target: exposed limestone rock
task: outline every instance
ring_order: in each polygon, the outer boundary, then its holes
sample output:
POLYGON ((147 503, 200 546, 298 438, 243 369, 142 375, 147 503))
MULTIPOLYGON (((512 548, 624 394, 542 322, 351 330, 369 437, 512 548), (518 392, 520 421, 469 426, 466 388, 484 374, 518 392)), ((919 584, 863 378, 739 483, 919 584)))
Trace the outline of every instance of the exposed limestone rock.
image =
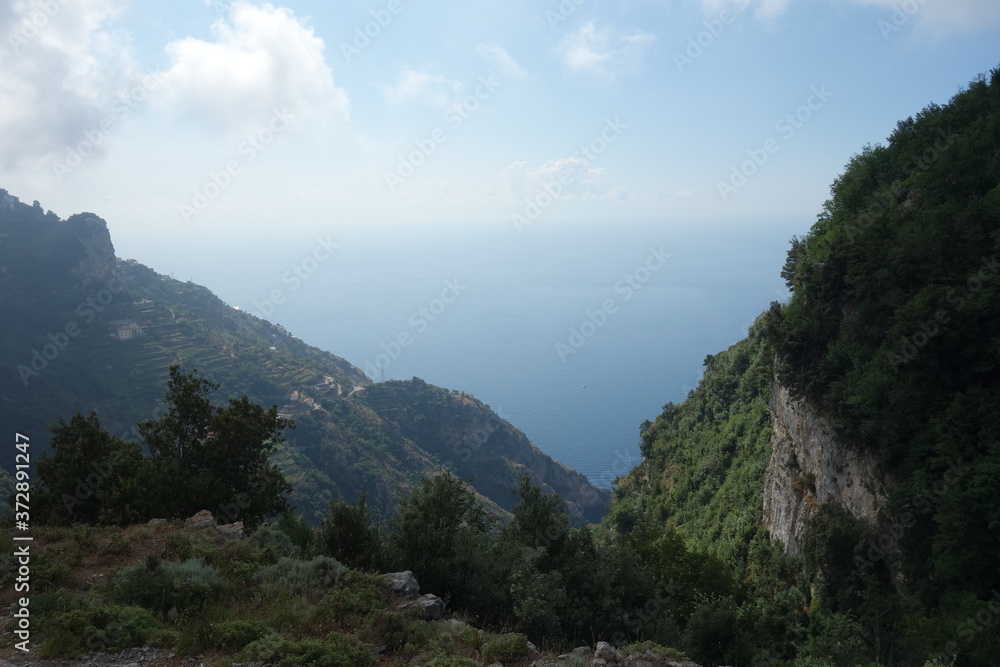
POLYGON ((602 641, 598 643, 594 653, 594 658, 598 660, 603 660, 605 664, 612 665, 616 665, 620 663, 622 659, 621 655, 616 649, 606 642, 602 641))
POLYGON ((116 264, 114 247, 106 222, 96 215, 85 213, 71 216, 66 223, 79 227, 79 241, 83 248, 83 255, 74 270, 78 277, 80 286, 84 287, 95 285, 106 287, 114 277, 116 264))
POLYGON ((216 528, 218 533, 227 539, 242 539, 244 536, 244 525, 242 521, 229 524, 219 525, 216 528))
POLYGON ((207 510, 202 510, 185 520, 185 527, 197 529, 213 528, 217 525, 211 512, 207 510))
POLYGON ((418 607, 423 610, 424 620, 438 620, 442 618, 445 610, 445 602, 438 596, 431 594, 426 594, 419 597, 415 600, 404 604, 402 608, 418 607))
POLYGON ((776 380, 771 384, 770 408, 773 430, 771 439, 772 453, 765 477, 763 516, 766 527, 770 530, 772 539, 783 543, 786 554, 800 557, 807 521, 821 503, 835 503, 841 505, 857 518, 872 522, 876 521, 879 509, 886 497, 885 486, 873 457, 848 445, 835 442, 833 426, 805 402, 793 399, 788 390, 776 380))
POLYGON ((402 572, 390 573, 382 575, 389 585, 391 591, 395 594, 404 597, 413 597, 419 594, 419 585, 411 570, 402 572))

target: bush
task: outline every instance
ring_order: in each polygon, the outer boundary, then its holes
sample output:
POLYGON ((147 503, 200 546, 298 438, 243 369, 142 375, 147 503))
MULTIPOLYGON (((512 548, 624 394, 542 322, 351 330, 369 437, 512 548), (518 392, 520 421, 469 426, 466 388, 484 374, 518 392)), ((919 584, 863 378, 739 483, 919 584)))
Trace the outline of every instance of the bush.
POLYGON ((276 634, 272 634, 251 643, 239 654, 239 661, 261 661, 274 664, 280 667, 363 667, 373 664, 370 645, 354 646, 345 636, 333 632, 324 643, 308 640, 294 642, 276 634))
POLYGON ((334 588, 349 570, 334 559, 324 556, 318 556, 308 561, 301 561, 285 557, 280 559, 276 564, 262 568, 257 572, 255 579, 260 582, 264 594, 277 595, 285 594, 295 596, 316 597, 334 588))
POLYGON ((523 634, 505 634, 494 637, 486 642, 480 652, 481 659, 487 663, 514 660, 528 654, 527 639, 523 634))
POLYGON ((673 661, 688 661, 688 658, 681 652, 673 648, 667 648, 650 641, 643 641, 630 644, 620 649, 620 653, 626 657, 634 655, 642 655, 648 652, 665 659, 673 661))
POLYGON ((214 647, 221 650, 241 650, 251 643, 260 639, 268 634, 268 627, 262 621, 240 619, 223 622, 215 625, 212 632, 214 647))
POLYGON ((167 575, 172 584, 173 606, 180 613, 191 610, 200 610, 217 600, 223 587, 223 582, 212 566, 199 559, 192 559, 179 563, 168 563, 165 567, 167 575))
POLYGON ((268 549, 273 552, 275 559, 283 557, 298 558, 301 554, 301 548, 296 545, 288 534, 282 530, 269 526, 262 526, 255 531, 249 538, 250 543, 257 546, 262 549, 268 549))
POLYGON ((170 562, 165 564, 148 558, 143 566, 127 568, 120 571, 110 597, 115 603, 136 605, 163 614, 181 614, 192 611, 199 611, 218 599, 223 583, 216 573, 213 567, 200 560, 193 559, 178 563, 170 562))
POLYGON ((40 656, 44 658, 75 658, 87 651, 104 651, 111 652, 138 646, 171 646, 175 640, 175 635, 161 624, 149 611, 139 608, 113 605, 82 608, 52 614, 45 625, 46 632, 49 636, 41 647, 40 656))
POLYGON ((193 553, 193 548, 191 540, 188 535, 181 533, 171 533, 165 537, 165 548, 163 553, 163 557, 168 560, 186 560, 192 557, 193 553))

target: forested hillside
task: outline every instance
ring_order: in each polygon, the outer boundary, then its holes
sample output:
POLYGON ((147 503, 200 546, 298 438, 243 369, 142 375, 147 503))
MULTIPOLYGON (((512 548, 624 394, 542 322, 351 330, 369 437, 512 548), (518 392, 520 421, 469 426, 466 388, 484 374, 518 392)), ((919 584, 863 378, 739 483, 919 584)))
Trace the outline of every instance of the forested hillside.
MULTIPOLYGON (((884 145, 864 147, 834 183, 831 198, 806 236, 794 238, 782 273, 793 293, 787 304, 773 303, 744 342, 707 359, 704 380, 681 406, 666 405, 663 414, 642 429, 643 464, 621 479, 609 522, 624 532, 644 520, 676 527, 688 542, 722 556, 749 587, 739 609, 744 621, 770 606, 773 636, 758 644, 758 660, 799 664, 852 665, 994 664, 1000 643, 997 621, 1000 571, 1000 280, 1000 69, 972 83, 945 105, 932 105, 900 123, 884 145), (790 563, 768 552, 774 539, 761 526, 776 390, 789 390, 804 419, 831 425, 843 461, 873 458, 879 470, 867 483, 873 495, 886 495, 875 516, 861 516, 824 491, 839 483, 810 473, 789 477, 808 519, 802 563, 790 563), (772 576, 786 582, 779 596, 767 593, 772 576), (784 597, 783 609, 769 602, 784 597)), ((771 460, 771 468, 798 463, 771 460)))

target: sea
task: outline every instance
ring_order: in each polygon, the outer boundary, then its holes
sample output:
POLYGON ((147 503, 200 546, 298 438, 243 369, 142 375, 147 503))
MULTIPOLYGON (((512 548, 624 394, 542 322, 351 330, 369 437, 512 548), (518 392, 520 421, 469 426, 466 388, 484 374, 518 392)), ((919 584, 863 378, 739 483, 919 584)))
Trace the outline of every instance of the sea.
POLYGON ((192 251, 178 267, 152 265, 154 269, 205 285, 230 304, 285 326, 292 335, 350 361, 375 380, 420 378, 435 385, 470 392, 519 429, 540 449, 605 488, 642 460, 638 448, 640 424, 656 418, 665 403, 682 401, 699 381, 706 355, 718 353, 744 337, 750 324, 773 302, 789 296, 779 273, 792 235, 806 231, 802 223, 737 225, 593 224, 553 223, 516 230, 507 224, 388 226, 338 224, 306 231, 290 229, 247 234, 222 246, 192 251), (211 262, 198 254, 211 252, 211 262))

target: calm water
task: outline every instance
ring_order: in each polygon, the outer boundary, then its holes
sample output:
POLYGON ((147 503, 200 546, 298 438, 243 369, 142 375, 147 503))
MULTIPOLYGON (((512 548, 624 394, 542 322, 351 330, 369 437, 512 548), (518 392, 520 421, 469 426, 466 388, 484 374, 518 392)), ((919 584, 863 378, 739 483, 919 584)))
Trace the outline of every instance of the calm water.
POLYGON ((655 226, 610 227, 546 225, 515 234, 509 225, 450 227, 405 231, 356 226, 329 229, 329 238, 340 245, 329 254, 316 239, 328 234, 301 234, 268 244, 249 238, 223 256, 216 252, 210 269, 199 268, 193 277, 228 302, 282 324, 304 341, 344 357, 377 379, 406 379, 416 376, 443 387, 470 391, 519 428, 542 450, 604 486, 638 461, 638 428, 643 420, 655 418, 664 402, 679 402, 698 381, 702 360, 742 338, 750 322, 785 292, 779 273, 793 226, 706 232, 669 230, 655 226))

